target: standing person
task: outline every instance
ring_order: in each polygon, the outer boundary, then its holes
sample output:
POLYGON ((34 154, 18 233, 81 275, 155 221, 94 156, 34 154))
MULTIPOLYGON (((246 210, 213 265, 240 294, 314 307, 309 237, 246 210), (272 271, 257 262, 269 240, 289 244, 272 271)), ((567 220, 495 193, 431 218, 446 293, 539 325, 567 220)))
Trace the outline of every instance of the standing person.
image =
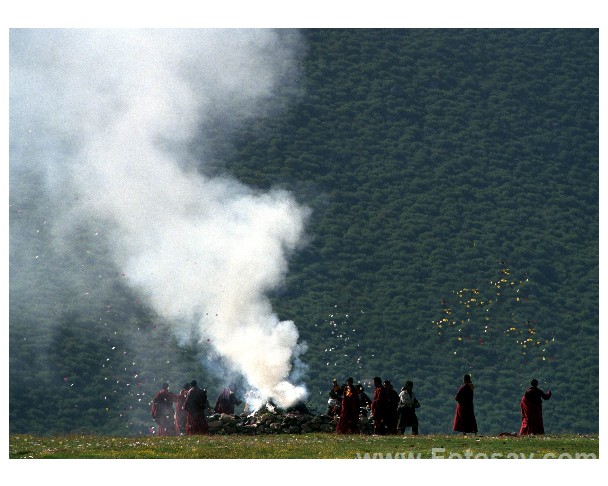
POLYGON ((165 382, 162 384, 162 388, 155 396, 152 401, 152 416, 158 426, 158 436, 172 436, 177 435, 175 424, 175 420, 173 404, 177 399, 177 396, 169 391, 169 384, 165 382))
POLYGON ((374 377, 374 394, 371 406, 371 410, 373 418, 374 428, 374 435, 387 435, 387 423, 386 425, 389 400, 387 389, 383 385, 380 377, 374 377))
POLYGON ((343 389, 338 383, 337 379, 333 379, 332 388, 329 393, 328 404, 326 415, 330 416, 334 416, 338 414, 341 409, 341 405, 343 389))
POLYGON ((411 427, 413 435, 418 435, 418 419, 415 410, 420 407, 420 405, 413 391, 413 382, 408 380, 402 389, 399 395, 399 430, 401 434, 404 434, 406 428, 411 427))
POLYGON ((398 415, 399 395, 393 387, 393 386, 389 380, 386 380, 383 385, 387 390, 388 403, 387 404, 386 428, 388 434, 396 434, 397 432, 398 415))
POLYGON ((542 411, 542 400, 548 400, 551 396, 551 391, 544 392, 538 388, 538 381, 533 379, 530 386, 525 392, 520 402, 522 422, 519 435, 539 435, 544 434, 544 427, 542 411))
POLYGON ((363 385, 360 382, 356 387, 358 392, 359 398, 359 410, 360 416, 367 417, 368 411, 371 406, 372 401, 366 393, 365 393, 363 385))
POLYGON ((187 412, 183 408, 188 392, 190 388, 190 383, 185 383, 177 396, 175 408, 175 416, 176 430, 178 434, 182 435, 186 434, 186 430, 187 412))
POLYGON ((183 407, 187 412, 187 419, 186 426, 187 434, 190 435, 204 434, 208 433, 208 424, 206 420, 205 413, 209 405, 206 390, 198 387, 195 379, 190 382, 191 387, 188 393, 183 407))
POLYGON ((356 434, 360 431, 358 425, 359 419, 359 395, 353 383, 353 378, 349 377, 343 390, 342 402, 339 420, 336 429, 337 433, 342 434, 356 434))
POLYGON ((234 415, 235 411, 235 406, 241 405, 242 402, 238 399, 232 389, 228 388, 224 388, 217 398, 214 410, 217 413, 222 413, 227 414, 234 415))
POLYGON ((463 384, 458 390, 455 399, 458 403, 456 409, 453 426, 453 430, 457 432, 470 433, 477 434, 478 430, 474 411, 473 400, 474 392, 473 394, 474 387, 469 374, 465 374, 463 380, 463 384))

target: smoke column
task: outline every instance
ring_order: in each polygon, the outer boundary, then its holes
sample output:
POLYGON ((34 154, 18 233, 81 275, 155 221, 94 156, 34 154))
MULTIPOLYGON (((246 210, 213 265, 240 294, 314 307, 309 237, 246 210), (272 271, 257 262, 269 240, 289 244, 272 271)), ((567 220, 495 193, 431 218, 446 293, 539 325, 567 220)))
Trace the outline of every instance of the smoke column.
POLYGON ((83 225, 102 233, 115 265, 135 290, 161 316, 169 321, 182 343, 194 336, 211 345, 218 356, 263 396, 274 398, 283 407, 305 397, 306 389, 289 381, 305 345, 298 342, 298 330, 292 321, 281 321, 273 312, 267 294, 283 283, 289 255, 301 245, 308 210, 300 205, 285 191, 258 192, 226 177, 205 175, 205 161, 189 160, 188 143, 206 143, 195 137, 217 111, 237 121, 269 110, 276 84, 294 80, 297 37, 294 33, 252 30, 12 30, 10 36, 11 176, 43 170, 46 187, 62 216, 54 223, 58 239, 66 245, 67 235, 83 225))

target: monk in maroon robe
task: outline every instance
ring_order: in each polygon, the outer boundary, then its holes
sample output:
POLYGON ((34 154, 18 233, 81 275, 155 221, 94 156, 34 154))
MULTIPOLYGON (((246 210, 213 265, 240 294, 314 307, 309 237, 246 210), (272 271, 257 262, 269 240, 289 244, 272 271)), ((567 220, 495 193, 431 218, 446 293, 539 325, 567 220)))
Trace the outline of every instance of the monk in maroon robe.
POLYGON ((175 404, 175 421, 176 429, 179 434, 186 434, 186 430, 187 412, 183 408, 188 392, 190 388, 190 383, 186 383, 181 390, 177 397, 175 404))
POLYGON ((339 420, 335 431, 339 434, 355 434, 359 433, 359 428, 358 424, 359 420, 359 397, 358 392, 353 383, 353 378, 348 378, 345 386, 343 390, 341 407, 339 420))
POLYGON ((214 411, 217 413, 222 413, 227 414, 234 415, 235 411, 235 407, 242 403, 236 396, 234 392, 229 388, 224 388, 218 397, 215 404, 214 411))
POLYGON ((152 416, 158 426, 158 436, 173 436, 177 435, 175 424, 174 411, 173 404, 176 400, 178 396, 170 392, 168 383, 163 383, 162 388, 155 396, 152 401, 152 416))
POLYGON ((190 390, 189 390, 183 407, 187 412, 186 430, 188 435, 208 434, 208 425, 205 414, 207 409, 209 406, 206 390, 198 388, 196 380, 192 380, 190 390))
POLYGON ((455 397, 457 404, 453 426, 453 430, 457 432, 470 433, 477 433, 478 431, 474 412, 473 401, 473 391, 474 387, 471 381, 470 375, 466 374, 464 377, 463 384, 459 389, 455 397))
POLYGON ((388 431, 387 429, 388 409, 390 400, 388 396, 388 391, 383 385, 380 377, 374 377, 374 394, 371 406, 371 411, 373 416, 374 428, 374 435, 386 435, 388 431))
POLYGON ((548 400, 551 396, 551 391, 544 392, 538 388, 538 381, 533 379, 530 386, 525 392, 520 402, 522 421, 519 435, 540 435, 545 433, 544 428, 542 410, 542 400, 548 400))

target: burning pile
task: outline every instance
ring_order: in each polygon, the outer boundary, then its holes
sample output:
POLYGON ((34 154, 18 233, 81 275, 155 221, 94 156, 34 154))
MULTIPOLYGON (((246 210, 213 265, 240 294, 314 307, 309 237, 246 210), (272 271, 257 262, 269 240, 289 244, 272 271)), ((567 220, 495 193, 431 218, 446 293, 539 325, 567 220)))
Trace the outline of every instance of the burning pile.
MULTIPOLYGON (((317 432, 325 432, 330 433, 335 432, 338 421, 338 416, 316 415, 297 411, 291 412, 276 409, 273 413, 264 407, 250 415, 243 414, 237 415, 215 414, 207 418, 210 434, 228 435, 233 434, 253 435, 272 434, 301 434, 317 432)), ((373 428, 372 421, 366 417, 361 417, 358 422, 362 434, 371 434, 373 428)))

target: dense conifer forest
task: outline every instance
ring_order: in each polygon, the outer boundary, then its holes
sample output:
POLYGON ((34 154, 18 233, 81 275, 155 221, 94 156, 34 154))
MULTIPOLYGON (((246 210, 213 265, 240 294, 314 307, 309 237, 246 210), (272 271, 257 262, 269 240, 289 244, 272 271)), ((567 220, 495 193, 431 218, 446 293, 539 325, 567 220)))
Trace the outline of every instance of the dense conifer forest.
MULTIPOLYGON (((547 433, 588 433, 599 429, 599 31, 592 29, 304 29, 298 89, 286 86, 277 99, 282 109, 235 125, 219 113, 190 148, 193 157, 212 161, 216 175, 227 174, 260 191, 282 187, 311 209, 305 246, 291 256, 285 286, 271 295, 273 305, 280 318, 294 321, 308 349, 303 356, 309 407, 323 414, 333 377, 343 382, 350 376, 373 392, 371 381, 375 375, 390 380, 398 391, 410 379, 420 402, 420 433, 450 433, 455 403, 453 398, 465 372, 473 375, 477 421, 482 435, 519 430, 519 399, 533 377, 554 395, 544 406, 547 433)), ((46 203, 43 181, 19 179, 18 193, 11 188, 10 215, 9 403, 11 432, 41 434, 83 432, 106 434, 146 434, 152 424, 149 402, 163 380, 171 381, 173 391, 194 377, 208 389, 211 402, 225 383, 215 374, 204 345, 179 342, 169 329, 124 283, 119 269, 105 266, 104 251, 82 234, 82 254, 57 251, 48 244, 53 237, 49 227, 55 210, 46 203), (71 275, 67 285, 58 273, 71 275)))

